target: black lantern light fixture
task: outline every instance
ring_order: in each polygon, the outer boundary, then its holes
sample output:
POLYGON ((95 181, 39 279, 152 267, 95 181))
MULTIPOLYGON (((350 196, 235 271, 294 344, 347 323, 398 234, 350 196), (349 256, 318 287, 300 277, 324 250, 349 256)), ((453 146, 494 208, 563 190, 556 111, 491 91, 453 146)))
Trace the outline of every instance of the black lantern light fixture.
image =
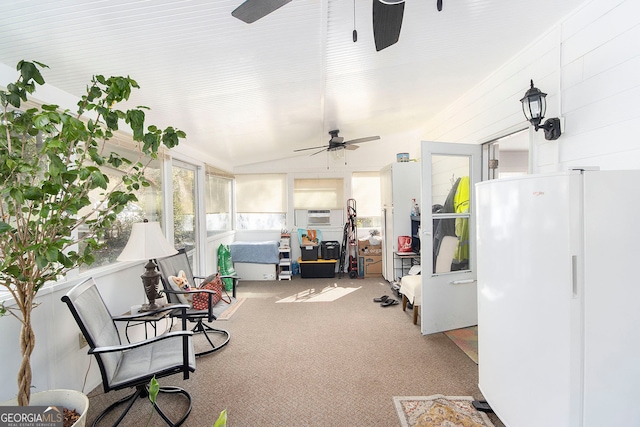
POLYGON ((534 87, 533 80, 531 80, 531 87, 525 94, 521 101, 524 114, 528 121, 534 126, 536 131, 543 129, 545 133, 545 139, 550 140, 555 140, 559 138, 561 134, 561 126, 559 118, 552 118, 548 119, 541 125, 543 119, 546 111, 546 96, 547 94, 534 87))

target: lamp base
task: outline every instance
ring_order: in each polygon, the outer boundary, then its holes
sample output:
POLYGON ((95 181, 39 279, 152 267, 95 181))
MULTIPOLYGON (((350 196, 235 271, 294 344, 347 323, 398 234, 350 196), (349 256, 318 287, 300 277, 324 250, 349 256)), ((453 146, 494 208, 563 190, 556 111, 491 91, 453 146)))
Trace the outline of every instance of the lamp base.
POLYGON ((158 304, 154 302, 155 303, 143 304, 139 310, 139 312, 143 312, 154 311, 164 307, 166 305, 164 304, 158 304))
POLYGON ((141 277, 147 298, 149 303, 142 306, 140 311, 151 311, 156 310, 162 306, 155 303, 156 298, 160 297, 157 288, 159 283, 160 275, 156 270, 156 265, 152 260, 150 260, 145 266, 145 273, 141 277))

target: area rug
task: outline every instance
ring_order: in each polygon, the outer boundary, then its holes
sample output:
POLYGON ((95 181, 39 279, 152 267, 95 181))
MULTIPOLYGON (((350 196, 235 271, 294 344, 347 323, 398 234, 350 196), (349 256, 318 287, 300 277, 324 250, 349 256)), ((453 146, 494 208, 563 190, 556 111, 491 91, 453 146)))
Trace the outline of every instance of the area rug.
POLYGON ((218 316, 216 320, 229 320, 242 304, 246 299, 247 298, 242 297, 241 298, 237 298, 236 303, 234 304, 226 310, 219 316, 218 316))
POLYGON ((458 329, 445 332, 445 335, 449 337, 455 344, 477 364, 478 364, 478 333, 477 326, 473 326, 473 327, 458 329))
POLYGON ((397 396, 393 398, 396 409, 402 427, 494 427, 494 425, 485 413, 477 411, 472 404, 473 398, 469 396, 455 396, 434 395, 426 397, 401 397, 397 396))

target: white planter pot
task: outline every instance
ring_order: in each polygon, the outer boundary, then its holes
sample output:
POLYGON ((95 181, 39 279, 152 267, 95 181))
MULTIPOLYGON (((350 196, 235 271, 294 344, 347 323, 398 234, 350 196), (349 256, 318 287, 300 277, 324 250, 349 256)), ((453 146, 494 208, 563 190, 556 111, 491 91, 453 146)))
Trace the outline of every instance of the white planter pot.
MULTIPOLYGON (((39 392, 31 394, 30 402, 30 406, 57 406, 76 410, 81 416, 73 425, 73 427, 84 427, 89 407, 89 398, 83 393, 75 390, 58 389, 39 392)), ((0 403, 0 406, 12 406, 17 405, 17 399, 13 399, 0 403)))

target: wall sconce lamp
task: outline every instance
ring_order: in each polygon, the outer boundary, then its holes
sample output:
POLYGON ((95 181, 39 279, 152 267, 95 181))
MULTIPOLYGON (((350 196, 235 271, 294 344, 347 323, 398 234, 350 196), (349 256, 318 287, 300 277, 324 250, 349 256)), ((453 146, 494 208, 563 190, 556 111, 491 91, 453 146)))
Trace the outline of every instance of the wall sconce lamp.
POLYGON ((525 94, 521 101, 524 114, 528 121, 534 126, 536 131, 543 129, 545 133, 545 139, 550 140, 555 140, 559 138, 561 134, 561 124, 559 118, 553 118, 547 119, 541 126, 540 124, 546 112, 546 96, 547 94, 534 87, 533 80, 531 80, 531 87, 525 94))
POLYGON ((119 261, 138 261, 149 260, 145 267, 145 273, 141 275, 142 280, 146 295, 149 303, 142 305, 140 311, 152 311, 162 307, 154 302, 160 296, 157 289, 159 283, 160 273, 156 270, 156 265, 153 259, 169 256, 177 253, 177 251, 165 238, 158 222, 149 222, 145 219, 143 223, 137 223, 133 224, 130 237, 125 247, 120 255, 117 259, 119 261))

